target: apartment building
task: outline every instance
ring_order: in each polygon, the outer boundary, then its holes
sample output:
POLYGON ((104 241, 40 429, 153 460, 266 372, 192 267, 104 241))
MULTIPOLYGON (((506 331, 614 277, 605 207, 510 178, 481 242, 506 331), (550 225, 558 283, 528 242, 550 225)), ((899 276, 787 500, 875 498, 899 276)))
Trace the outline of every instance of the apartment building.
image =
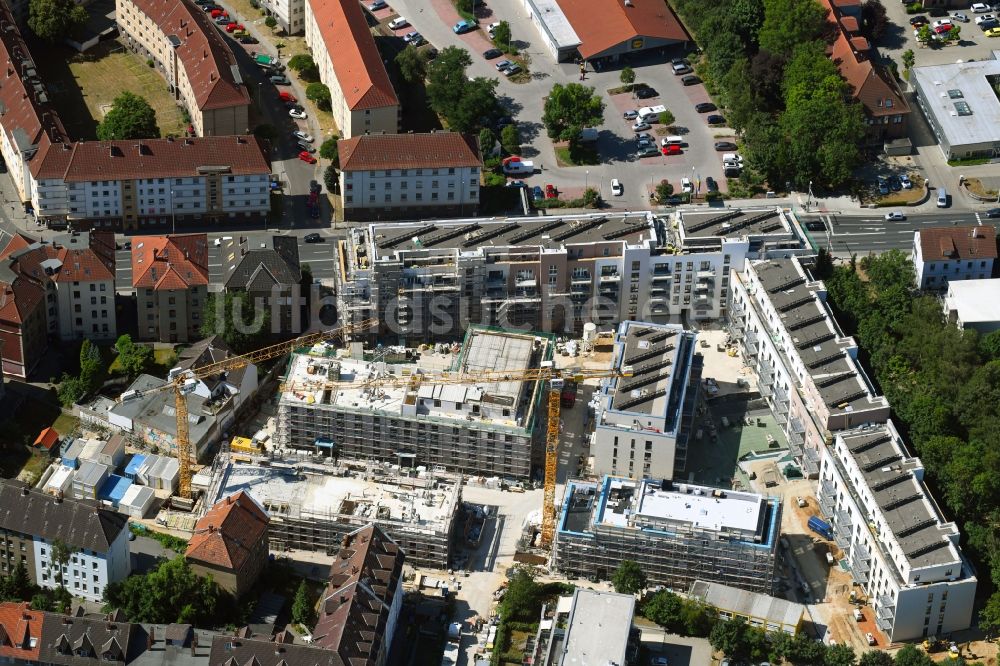
POLYGON ((487 371, 519 372, 538 367, 552 356, 552 340, 544 335, 471 327, 459 354, 442 358, 420 358, 416 364, 385 365, 384 361, 329 357, 325 344, 306 353, 293 355, 278 406, 276 444, 355 459, 387 461, 407 467, 424 466, 461 473, 528 479, 539 457, 544 428, 543 386, 538 382, 517 380, 476 384, 421 384, 420 372, 452 370, 468 373, 487 371), (335 385, 330 382, 358 382, 358 386, 335 385), (378 385, 378 376, 392 375, 378 385), (394 382, 408 376, 414 381, 394 382))
POLYGON ((556 603, 543 605, 534 643, 529 643, 531 664, 538 666, 572 666, 576 664, 637 664, 640 634, 633 624, 636 597, 630 595, 576 588, 571 596, 559 597, 556 603))
POLYGON ((320 81, 330 88, 332 112, 343 138, 350 138, 365 134, 397 133, 399 125, 400 105, 373 37, 361 4, 353 0, 306 0, 304 17, 305 39, 319 71, 320 81))
POLYGON ((11 253, 26 248, 34 242, 20 233, 10 238, 0 253, 0 288, 2 295, 0 302, 0 345, 3 373, 26 379, 44 356, 48 346, 48 332, 46 292, 40 281, 12 269, 8 259, 11 253))
POLYGON ((369 524, 344 536, 330 571, 330 580, 319 603, 319 617, 312 631, 312 645, 336 652, 345 663, 357 666, 385 666, 398 623, 404 595, 402 587, 405 556, 401 546, 374 524, 369 524))
POLYGON ((833 526, 837 545, 845 552, 853 579, 864 590, 874 611, 876 623, 892 643, 948 634, 970 628, 977 581, 974 571, 959 548, 960 534, 956 524, 947 522, 923 482, 924 469, 920 459, 911 456, 891 421, 882 424, 838 433, 832 446, 824 447, 817 500, 833 526))
POLYGON ((224 37, 209 15, 190 0, 116 0, 116 20, 124 44, 142 57, 152 60, 160 74, 164 77, 175 100, 187 110, 195 136, 222 136, 250 133, 249 113, 250 97, 236 60, 224 37))
POLYGON ((267 565, 269 553, 268 542, 268 529, 269 517, 261 505, 246 491, 241 491, 228 496, 216 503, 199 519, 186 549, 184 557, 194 571, 203 576, 209 576, 238 600, 252 588, 267 565))
POLYGON ((983 336, 1000 329, 1000 279, 982 279, 973 281, 954 281, 949 283, 943 304, 943 312, 948 321, 955 324, 959 328, 967 330, 973 329, 983 336))
POLYGON ((307 3, 303 0, 261 0, 260 5, 267 15, 275 18, 279 29, 290 35, 301 34, 305 29, 305 8, 307 3))
POLYGON ((746 258, 801 252, 802 246, 780 208, 764 209, 677 212, 672 219, 661 219, 648 212, 533 218, 438 220, 404 223, 377 223, 351 230, 345 242, 339 245, 338 308, 347 321, 356 323, 375 316, 381 324, 378 334, 412 345, 449 338, 459 339, 468 325, 478 324, 580 334, 586 321, 607 325, 630 319, 661 324, 679 316, 703 321, 725 316, 731 268, 741 270, 746 258))
POLYGON ((139 339, 166 342, 188 342, 200 336, 203 311, 207 301, 209 276, 208 263, 208 243, 206 233, 163 236, 141 236, 133 238, 131 251, 132 281, 136 299, 139 339))
POLYGON ((451 132, 363 135, 339 140, 340 181, 345 219, 362 220, 421 217, 426 215, 459 216, 475 214, 479 206, 479 191, 482 163, 477 137, 451 132))
POLYGON ((879 395, 857 360, 858 346, 854 339, 842 334, 826 303, 826 287, 821 281, 815 280, 799 259, 781 259, 746 262, 743 271, 734 271, 729 315, 731 338, 739 343, 745 360, 755 373, 760 394, 766 401, 788 440, 790 449, 810 478, 818 474, 821 450, 833 439, 833 433, 866 424, 884 422, 890 416, 890 406, 885 397, 879 395))
POLYGON ((686 457, 700 381, 701 358, 695 356, 696 334, 676 325, 643 323, 626 321, 619 325, 615 338, 615 349, 612 367, 630 376, 608 379, 600 389, 590 452, 593 457, 593 473, 599 476, 610 475, 634 479, 647 478, 673 479, 682 475, 686 468, 686 457))
MULTIPOLYGON (((369 461, 345 462, 318 460, 311 456, 278 455, 270 458, 266 468, 239 456, 225 459, 212 470, 210 501, 218 501, 235 492, 247 491, 269 514, 269 548, 275 552, 296 549, 335 554, 341 550, 346 536, 373 523, 405 553, 407 561, 417 567, 448 569, 455 518, 462 492, 462 477, 449 473, 381 464, 369 461)), ((395 596, 390 603, 381 590, 376 595, 391 607, 395 604, 395 596)), ((333 627, 326 623, 324 631, 332 631, 333 627)))
POLYGON ((37 171, 32 199, 37 217, 50 225, 81 224, 112 226, 127 230, 152 227, 168 228, 180 224, 209 221, 219 222, 254 219, 267 214, 270 208, 269 176, 270 162, 264 147, 256 137, 243 135, 194 138, 95 142, 64 144, 49 151, 61 159, 46 159, 44 166, 37 171))
POLYGON ((56 540, 65 543, 71 550, 70 559, 62 566, 62 580, 72 595, 92 601, 101 601, 106 584, 123 580, 130 572, 127 520, 126 516, 101 508, 96 502, 65 499, 34 490, 16 481, 0 480, 0 571, 9 574, 18 561, 24 563, 34 584, 54 590, 59 584, 57 565, 53 560, 52 545, 56 540))
POLYGON ((780 500, 752 493, 717 489, 654 479, 635 480, 606 476, 599 483, 569 480, 563 505, 559 512, 554 552, 555 568, 566 576, 610 579, 623 559, 638 562, 650 584, 688 589, 695 580, 718 582, 756 592, 772 594, 777 573, 777 550, 782 505, 780 500))
POLYGON ((227 292, 246 295, 245 307, 254 307, 255 321, 263 321, 263 314, 255 311, 261 307, 269 310, 271 332, 301 334, 304 330, 302 316, 303 301, 300 286, 302 275, 298 251, 297 237, 276 235, 271 237, 271 247, 265 247, 251 248, 248 240, 233 251, 233 262, 226 267, 224 288, 227 292))
POLYGON ((950 282, 965 280, 984 280, 992 277, 993 266, 997 257, 996 230, 993 225, 933 227, 915 231, 911 256, 916 273, 916 284, 919 289, 930 291, 946 291, 950 282))

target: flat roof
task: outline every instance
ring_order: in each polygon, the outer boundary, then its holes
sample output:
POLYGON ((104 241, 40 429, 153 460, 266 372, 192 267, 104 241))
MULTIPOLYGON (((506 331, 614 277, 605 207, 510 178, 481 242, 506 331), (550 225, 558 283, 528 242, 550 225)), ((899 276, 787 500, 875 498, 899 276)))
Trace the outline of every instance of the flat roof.
POLYGON ((541 26, 559 50, 574 48, 580 45, 581 41, 573 27, 556 0, 525 0, 532 7, 532 12, 541 22, 541 26))
POLYGON ((132 481, 122 476, 114 475, 110 475, 106 480, 99 491, 98 498, 104 500, 108 500, 117 503, 125 496, 126 492, 132 485, 132 481))
POLYGON ((955 533, 954 525, 945 530, 928 492, 914 472, 921 468, 920 461, 908 455, 897 435, 883 425, 865 431, 840 435, 850 455, 861 470, 866 484, 911 567, 916 568, 960 562, 959 553, 946 535, 955 533))
POLYGON ((635 596, 577 588, 574 592, 563 645, 563 654, 558 666, 601 666, 613 664, 625 664, 635 605, 635 596))
POLYGON ((713 607, 735 614, 763 620, 765 624, 775 624, 781 627, 796 627, 802 622, 807 608, 801 604, 775 597, 713 582, 697 580, 691 585, 690 595, 713 607))
POLYGON ((1000 76, 1000 61, 992 59, 924 66, 913 68, 914 82, 923 93, 922 98, 924 111, 931 114, 945 136, 948 144, 952 146, 1000 142, 1000 101, 988 78, 1000 76))
POLYGON ((560 217, 508 218, 449 220, 434 220, 423 222, 387 223, 374 223, 369 226, 369 241, 375 258, 399 257, 409 251, 446 250, 461 253, 477 253, 483 249, 512 247, 522 250, 529 248, 559 249, 566 245, 613 241, 636 242, 641 237, 648 239, 656 237, 653 219, 649 213, 643 212, 596 214, 560 217))
MULTIPOLYGON (((271 461, 269 467, 230 462, 219 473, 222 479, 212 504, 243 489, 267 510, 272 519, 281 517, 306 518, 311 516, 334 521, 337 513, 366 522, 398 521, 407 523, 415 529, 446 529, 455 511, 458 497, 458 486, 441 482, 442 474, 429 475, 425 472, 418 478, 395 477, 391 475, 380 475, 381 481, 366 481, 363 472, 352 472, 345 467, 280 459, 271 461)), ((385 466, 375 465, 377 471, 384 472, 385 466)))
POLYGON ((790 228, 781 207, 766 207, 768 208, 695 210, 677 210, 677 216, 684 238, 742 238, 747 236, 777 233, 790 233, 790 228))
POLYGON ((669 407, 672 400, 679 407, 679 395, 674 389, 675 371, 682 371, 680 354, 684 352, 693 353, 693 334, 686 333, 680 325, 642 323, 627 321, 620 325, 616 337, 616 354, 614 364, 617 369, 628 365, 635 374, 631 377, 615 378, 608 383, 608 392, 611 396, 610 410, 645 415, 669 416, 669 407))
POLYGON ((948 292, 945 300, 947 307, 958 312, 958 317, 963 323, 986 322, 1000 322, 1000 279, 986 279, 984 280, 956 280, 948 282, 948 292))

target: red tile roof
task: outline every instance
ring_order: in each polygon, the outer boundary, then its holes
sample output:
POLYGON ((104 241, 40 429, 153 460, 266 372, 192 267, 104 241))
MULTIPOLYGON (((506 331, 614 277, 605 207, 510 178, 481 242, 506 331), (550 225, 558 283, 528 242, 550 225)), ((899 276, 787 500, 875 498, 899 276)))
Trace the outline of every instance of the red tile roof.
POLYGON ((875 67, 869 59, 859 60, 857 54, 845 34, 839 33, 834 43, 831 56, 841 75, 850 86, 852 97, 863 105, 867 114, 876 117, 909 113, 910 109, 898 87, 892 82, 888 73, 875 67))
POLYGON ((197 286, 206 286, 209 281, 207 239, 206 233, 168 236, 144 236, 133 238, 131 258, 133 287, 141 287, 158 289, 186 289, 197 286))
POLYGON ((388 134, 362 135, 338 141, 338 147, 341 169, 345 171, 356 171, 423 168, 482 167, 477 139, 469 135, 451 132, 434 132, 417 134, 388 134))
POLYGON ((5 246, 0 251, 0 259, 5 259, 11 254, 29 247, 35 241, 20 233, 18 233, 13 235, 5 246))
POLYGON ((399 103, 376 45, 359 0, 307 0, 310 4, 320 35, 326 46, 332 66, 349 109, 358 110, 395 106, 399 103))
POLYGON ((241 136, 218 136, 177 139, 83 142, 71 144, 65 152, 54 146, 49 152, 63 158, 68 153, 68 160, 62 170, 46 170, 46 175, 38 177, 64 178, 67 182, 101 180, 126 180, 149 177, 200 177, 202 167, 218 168, 228 175, 270 174, 270 160, 257 137, 241 136))
POLYGON ((44 616, 43 612, 31 610, 28 603, 1 602, 0 607, 0 657, 17 662, 38 662, 41 643, 42 624, 44 616))
POLYGON ((956 226, 924 228, 919 231, 922 261, 981 259, 996 259, 998 255, 996 244, 996 228, 992 225, 977 225, 973 226, 956 226))
POLYGON ((187 75, 199 108, 203 110, 210 110, 234 106, 249 105, 250 99, 246 87, 238 76, 236 60, 217 27, 203 10, 188 0, 131 0, 134 6, 149 17, 168 38, 175 36, 180 44, 173 49, 180 63, 187 75))
POLYGON ((857 18, 853 16, 840 16, 840 22, 844 30, 852 34, 859 32, 860 27, 857 18))
MULTIPOLYGON (((0 279, 0 322, 5 322, 18 326, 30 317, 33 311, 44 306, 44 290, 38 282, 22 276, 16 276, 9 279, 0 279)), ((4 350, 4 356, 11 358, 11 350, 4 350)))
POLYGON ((90 232, 66 234, 54 237, 51 243, 32 245, 29 249, 13 253, 11 257, 11 269, 15 272, 43 283, 47 280, 59 282, 77 281, 81 282, 102 281, 113 281, 115 273, 115 248, 113 232, 94 231, 90 232))
POLYGON ((59 435, 53 428, 47 427, 41 431, 39 435, 34 442, 34 446, 51 451, 59 440, 59 435))
POLYGON ((580 55, 585 59, 597 56, 623 42, 629 42, 636 37, 643 37, 681 42, 690 41, 690 37, 672 10, 664 0, 626 0, 600 0, 558 0, 559 5, 581 42, 578 48, 580 55))
POLYGON ((261 506, 246 491, 240 491, 218 502, 197 522, 194 533, 186 550, 185 557, 190 560, 236 571, 241 570, 258 542, 266 537, 269 518, 261 506))

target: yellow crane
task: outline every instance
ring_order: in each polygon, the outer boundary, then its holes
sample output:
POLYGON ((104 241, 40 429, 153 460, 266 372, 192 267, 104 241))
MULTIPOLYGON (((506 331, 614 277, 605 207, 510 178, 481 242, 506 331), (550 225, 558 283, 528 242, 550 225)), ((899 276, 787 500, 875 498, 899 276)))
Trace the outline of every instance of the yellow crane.
POLYGON ((284 355, 298 349, 372 328, 379 322, 375 319, 369 319, 356 324, 309 333, 289 341, 267 346, 242 355, 231 356, 223 360, 187 370, 172 369, 165 385, 145 391, 128 391, 119 398, 119 402, 127 402, 161 390, 173 390, 176 421, 176 452, 179 464, 179 483, 178 496, 187 500, 191 499, 191 485, 190 444, 188 424, 188 413, 186 396, 194 390, 201 379, 242 368, 284 355))
POLYGON ((566 381, 582 382, 588 379, 596 379, 630 377, 633 373, 631 367, 603 369, 590 369, 577 367, 558 369, 550 361, 544 363, 543 367, 523 370, 446 371, 413 372, 406 374, 389 374, 385 373, 359 380, 317 380, 300 383, 288 382, 281 385, 280 392, 297 390, 316 391, 339 387, 380 389, 385 387, 415 389, 422 384, 443 385, 497 383, 523 381, 548 382, 547 417, 544 470, 544 484, 541 541, 543 547, 550 547, 554 538, 556 513, 555 504, 562 389, 566 381))

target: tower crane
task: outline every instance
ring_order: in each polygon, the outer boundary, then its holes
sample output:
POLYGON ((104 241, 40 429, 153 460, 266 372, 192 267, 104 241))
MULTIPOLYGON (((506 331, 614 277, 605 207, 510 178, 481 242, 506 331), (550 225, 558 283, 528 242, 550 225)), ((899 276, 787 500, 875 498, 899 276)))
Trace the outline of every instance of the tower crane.
POLYGON ((170 371, 166 384, 145 391, 127 391, 120 396, 119 402, 127 402, 159 391, 173 390, 176 422, 176 452, 179 464, 179 483, 178 496, 186 500, 191 500, 191 476, 189 426, 186 396, 195 390, 200 380, 218 374, 239 369, 287 354, 298 348, 309 346, 372 328, 378 324, 378 319, 369 319, 356 324, 350 324, 307 334, 288 341, 267 346, 241 355, 237 355, 195 368, 184 370, 177 368, 170 371))
POLYGON ((629 365, 621 368, 593 369, 577 367, 559 369, 554 367, 551 361, 543 362, 543 367, 520 370, 442 371, 415 372, 404 375, 380 373, 374 376, 358 380, 311 380, 303 383, 287 382, 280 386, 279 391, 305 390, 310 391, 324 390, 338 387, 367 388, 378 391, 384 388, 403 388, 415 390, 422 384, 441 385, 468 385, 524 381, 548 383, 546 440, 545 449, 541 542, 544 548, 550 547, 554 538, 556 513, 555 508, 555 497, 560 429, 561 392, 565 382, 571 380, 579 383, 589 379, 620 378, 632 376, 633 372, 629 365))

